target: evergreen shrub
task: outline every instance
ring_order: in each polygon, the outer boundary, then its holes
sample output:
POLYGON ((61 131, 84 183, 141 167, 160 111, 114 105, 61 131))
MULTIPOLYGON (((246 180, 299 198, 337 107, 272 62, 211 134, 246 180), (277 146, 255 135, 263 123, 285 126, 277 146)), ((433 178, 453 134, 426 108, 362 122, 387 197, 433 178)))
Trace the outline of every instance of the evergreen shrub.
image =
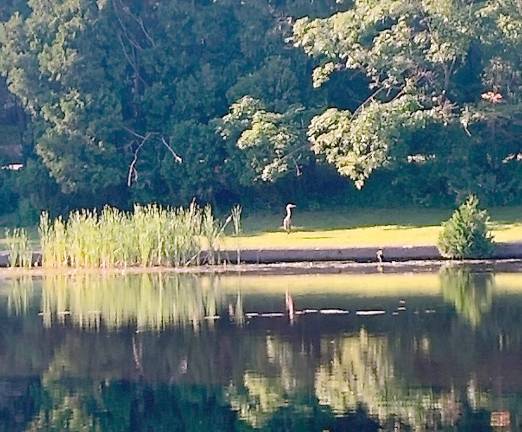
POLYGON ((489 232, 488 226, 489 218, 487 211, 479 209, 479 201, 477 197, 473 195, 469 195, 465 202, 456 209, 451 218, 442 224, 442 230, 439 236, 437 246, 442 256, 453 259, 484 258, 491 256, 494 249, 493 237, 489 232))

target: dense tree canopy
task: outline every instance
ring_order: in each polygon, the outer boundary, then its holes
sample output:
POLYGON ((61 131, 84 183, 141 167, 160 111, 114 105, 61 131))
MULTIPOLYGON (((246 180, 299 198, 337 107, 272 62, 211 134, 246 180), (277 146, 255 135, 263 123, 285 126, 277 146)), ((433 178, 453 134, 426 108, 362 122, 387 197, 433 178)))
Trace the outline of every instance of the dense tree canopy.
POLYGON ((452 0, 380 1, 358 0, 351 9, 324 19, 301 18, 294 27, 295 44, 320 61, 313 74, 314 86, 320 86, 338 71, 363 73, 368 80, 369 97, 353 110, 330 109, 313 119, 308 132, 314 151, 336 166, 340 174, 350 177, 359 188, 375 169, 389 165, 401 170, 401 165, 414 163, 434 166, 436 175, 446 177, 449 193, 461 193, 478 186, 477 192, 497 202, 508 201, 522 186, 520 159, 521 108, 522 8, 520 2, 499 0, 468 2, 452 0))
POLYGON ((473 191, 488 203, 508 203, 522 200, 521 98, 522 8, 517 0, 464 1, 460 0, 354 0, 172 0, 168 1, 108 0, 89 1, 79 0, 11 0, 0 5, 0 70, 6 81, 0 93, 0 126, 3 136, 17 136, 0 142, 0 148, 18 147, 17 151, 4 151, 3 164, 15 156, 25 164, 16 181, 0 179, 0 188, 24 196, 29 206, 57 208, 110 203, 125 206, 134 201, 186 202, 194 198, 221 204, 267 195, 289 197, 301 190, 310 197, 327 181, 339 195, 354 195, 357 187, 367 203, 382 197, 388 201, 398 194, 413 203, 446 203, 473 191))

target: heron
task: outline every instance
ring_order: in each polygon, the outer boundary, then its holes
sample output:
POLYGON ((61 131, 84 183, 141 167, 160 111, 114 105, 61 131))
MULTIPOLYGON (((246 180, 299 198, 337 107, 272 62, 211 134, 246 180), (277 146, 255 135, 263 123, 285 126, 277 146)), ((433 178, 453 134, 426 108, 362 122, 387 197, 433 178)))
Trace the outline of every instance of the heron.
POLYGON ((384 260, 384 254, 383 249, 382 247, 377 250, 376 255, 377 261, 380 263, 378 264, 382 264, 384 260))
POLYGON ((283 220, 283 226, 284 230, 288 233, 290 233, 292 226, 292 219, 291 221, 292 213, 292 209, 297 207, 296 206, 296 205, 289 203, 286 207, 286 215, 284 219, 283 220))

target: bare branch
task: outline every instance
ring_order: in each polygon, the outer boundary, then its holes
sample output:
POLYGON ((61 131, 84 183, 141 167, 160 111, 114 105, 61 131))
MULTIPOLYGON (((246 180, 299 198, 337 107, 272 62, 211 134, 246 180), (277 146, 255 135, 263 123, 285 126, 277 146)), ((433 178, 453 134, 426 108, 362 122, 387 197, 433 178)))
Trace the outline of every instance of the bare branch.
POLYGON ((140 28, 145 36, 149 41, 151 43, 152 47, 156 46, 154 41, 146 29, 143 21, 142 18, 137 16, 131 12, 130 8, 126 7, 122 7, 123 12, 125 13, 133 19, 140 27, 140 28))
MULTIPOLYGON (((140 134, 125 126, 123 126, 124 131, 125 130, 136 137, 141 139, 143 140, 147 137, 140 134)), ((149 135, 154 133, 150 132, 146 134, 149 135)))
POLYGON ((137 174, 136 165, 138 160, 138 156, 140 151, 146 142, 151 138, 155 136, 160 136, 162 144, 167 148, 174 158, 176 163, 183 163, 182 157, 177 154, 171 146, 167 143, 166 139, 157 132, 148 132, 144 135, 141 134, 129 128, 130 127, 123 126, 123 129, 135 137, 140 139, 141 141, 135 150, 133 159, 129 167, 128 175, 127 180, 127 185, 130 187, 133 181, 136 181, 138 173, 137 174))
MULTIPOLYGON (((132 36, 128 29, 125 25, 116 7, 116 4, 117 0, 113 0, 113 6, 115 13, 117 19, 121 29, 127 40, 127 41, 137 49, 141 51, 143 48, 132 36)), ((122 9, 125 13, 125 8, 119 1, 120 5, 120 9, 122 9)))
POLYGON ((301 168, 297 162, 295 158, 292 158, 292 160, 295 166, 296 172, 296 176, 300 177, 303 173, 301 169, 301 168))
POLYGON ((178 155, 166 141, 164 137, 162 136, 161 138, 162 142, 167 148, 170 151, 174 158, 177 163, 181 163, 183 162, 182 158, 178 155))
POLYGON ((148 32, 145 27, 142 19, 140 17, 139 20, 139 24, 144 34, 147 38, 151 44, 154 49, 156 47, 155 43, 153 39, 148 32))
POLYGON ((299 145, 297 146, 288 153, 287 154, 282 156, 280 160, 284 161, 287 159, 292 158, 294 161, 295 163, 295 158, 294 160, 293 155, 300 151, 301 151, 309 147, 308 143, 304 145, 299 145))
POLYGON ((131 59, 129 54, 128 53, 122 38, 122 33, 118 34, 118 39, 122 48, 122 50, 128 62, 137 73, 137 67, 134 61, 131 59))
POLYGON ((137 78, 145 85, 147 85, 147 84, 140 74, 139 68, 134 60, 132 60, 126 49, 125 44, 123 41, 121 33, 117 35, 120 42, 121 47, 125 57, 127 61, 132 68, 137 78))
MULTIPOLYGON (((143 137, 142 142, 139 144, 134 153, 134 157, 129 167, 127 182, 129 188, 132 184, 132 180, 137 181, 137 177, 138 175, 137 171, 135 167, 137 163, 138 159, 138 156, 139 152, 146 142, 150 137, 152 135, 151 133, 147 133, 145 137, 143 137)), ((141 135, 139 135, 128 129, 127 128, 128 131, 133 133, 134 135, 139 136, 141 135)))
POLYGON ((359 106, 354 112, 352 116, 354 116, 360 111, 369 103, 375 100, 375 98, 381 91, 385 90, 385 87, 381 87, 378 89, 363 102, 359 105, 359 106))

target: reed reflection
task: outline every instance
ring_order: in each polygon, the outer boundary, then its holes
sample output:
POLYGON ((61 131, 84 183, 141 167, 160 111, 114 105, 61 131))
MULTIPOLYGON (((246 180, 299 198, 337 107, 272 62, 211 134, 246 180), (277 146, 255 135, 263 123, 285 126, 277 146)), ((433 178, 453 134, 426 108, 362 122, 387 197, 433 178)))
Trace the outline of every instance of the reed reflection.
POLYGON ((23 315, 27 314, 31 304, 33 303, 35 294, 33 278, 29 276, 21 276, 23 277, 10 279, 10 282, 7 300, 7 312, 10 314, 19 315, 23 315))
MULTIPOLYGON (((85 329, 98 329, 102 325, 110 329, 115 329, 128 326, 135 326, 139 329, 151 329, 160 330, 170 326, 190 326, 197 328, 206 322, 210 327, 215 320, 225 318, 242 327, 246 318, 260 315, 255 311, 245 311, 244 297, 249 295, 248 282, 244 288, 239 281, 234 289, 217 276, 201 276, 154 273, 130 274, 126 275, 81 273, 73 275, 47 275, 42 278, 41 313, 44 324, 48 327, 68 321, 85 329)), ((491 308, 495 289, 495 278, 492 273, 484 272, 477 273, 464 266, 444 266, 439 273, 440 292, 445 301, 454 306, 456 312, 473 327, 478 327, 491 308)), ((26 313, 30 304, 36 297, 33 278, 12 279, 8 299, 8 313, 22 315, 26 313)), ((310 307, 315 308, 314 304, 295 304, 292 292, 287 289, 281 295, 280 309, 272 312, 273 317, 285 315, 291 324, 310 307)), ((344 312, 336 309, 325 309, 322 313, 344 312)))
MULTIPOLYGON (((191 276, 170 276, 162 274, 118 275, 99 275, 86 273, 74 275, 54 275, 44 276, 42 280, 41 305, 41 313, 44 325, 50 327, 55 324, 62 324, 67 321, 84 329, 99 329, 101 325, 111 330, 135 325, 138 329, 161 330, 170 326, 191 326, 198 329, 205 322, 211 325, 224 307, 224 298, 219 289, 215 277, 199 278, 191 276)), ((9 297, 12 313, 23 314, 30 294, 31 286, 30 280, 19 280, 14 283, 9 297)), ((235 305, 235 319, 240 322, 241 305, 235 305)))

